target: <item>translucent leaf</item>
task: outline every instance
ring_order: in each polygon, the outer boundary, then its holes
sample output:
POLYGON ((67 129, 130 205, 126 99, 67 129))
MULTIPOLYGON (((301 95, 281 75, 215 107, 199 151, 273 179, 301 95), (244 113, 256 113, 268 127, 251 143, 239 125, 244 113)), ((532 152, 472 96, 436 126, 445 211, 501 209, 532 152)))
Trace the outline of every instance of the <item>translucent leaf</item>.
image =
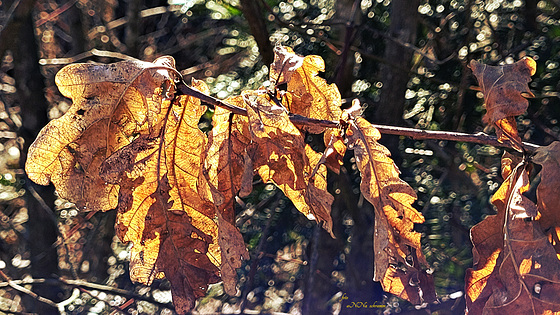
POLYGON ((129 144, 133 135, 154 128, 161 123, 160 104, 166 97, 169 90, 170 77, 167 71, 159 70, 174 66, 174 61, 170 58, 161 58, 151 63, 132 61, 125 61, 109 65, 93 64, 75 64, 65 67, 57 73, 55 81, 63 95, 73 99, 73 104, 61 118, 52 121, 41 131, 36 140, 30 147, 26 164, 26 171, 30 179, 45 186, 52 181, 61 197, 71 200, 81 208, 105 211, 116 207, 118 188, 106 183, 99 176, 99 169, 105 158, 123 146, 129 144))
MULTIPOLYGON (((152 63, 122 62, 109 65, 79 64, 66 67, 57 74, 57 82, 63 94, 73 99, 72 107, 64 116, 45 127, 32 147, 26 168, 31 179, 43 184, 52 180, 60 194, 69 200, 93 210, 117 209, 116 231, 122 242, 132 242, 130 269, 131 279, 147 284, 164 276, 170 280, 175 308, 180 313, 188 313, 194 306, 195 299, 205 294, 208 284, 218 282, 221 260, 215 207, 202 171, 203 155, 207 141, 205 134, 198 129, 199 117, 207 110, 198 99, 186 96, 175 96, 175 73, 173 60, 167 56, 152 63)), ((192 87, 208 94, 208 89, 202 81, 194 81, 192 87)))
MULTIPOLYGON (((275 50, 276 54, 274 63, 271 68, 270 78, 272 82, 278 77, 283 78, 282 82, 287 82, 287 89, 282 99, 282 104, 288 109, 290 113, 312 118, 326 120, 340 120, 342 113, 340 92, 335 84, 327 84, 325 80, 317 75, 325 70, 325 65, 323 60, 320 56, 312 55, 301 57, 295 54, 290 48, 282 47, 277 47, 275 50)), ((322 133, 326 128, 314 126, 303 126, 302 129, 313 133, 322 133)))
POLYGON ((552 228, 560 227, 560 146, 560 142, 553 142, 548 146, 537 149, 535 155, 531 161, 542 166, 540 177, 541 180, 537 188, 537 198, 539 211, 541 215, 539 219, 542 228, 545 232, 552 228))
MULTIPOLYGON (((243 189, 243 194, 249 194, 252 187, 253 170, 252 163, 245 149, 250 144, 250 136, 247 117, 235 115, 222 108, 216 108, 212 118, 213 128, 209 136, 209 144, 205 162, 205 167, 209 183, 213 187, 212 192, 215 200, 219 198, 220 202, 215 202, 218 207, 219 244, 222 249, 222 277, 226 291, 229 295, 235 295, 237 278, 236 269, 241 267, 242 259, 250 259, 242 236, 235 226, 235 196, 243 189)), ((244 108, 244 100, 240 97, 232 97, 225 102, 244 108)))
POLYGON ((424 222, 424 217, 411 206, 417 198, 413 189, 399 178, 400 173, 390 156, 390 152, 376 141, 380 139, 380 132, 362 117, 349 121, 349 127, 347 132, 348 148, 354 150, 357 165, 362 177, 360 188, 363 195, 375 207, 375 226, 374 245, 375 265, 374 280, 382 283, 384 290, 400 296, 416 304, 435 300, 435 292, 431 278, 422 269, 421 264, 428 265, 421 251, 420 233, 414 231, 414 224, 424 222), (405 280, 415 279, 414 288, 405 280), (394 267, 399 265, 403 268, 397 271, 394 267))
POLYGON ((250 155, 254 166, 265 183, 270 181, 277 185, 293 203, 297 209, 309 218, 324 223, 323 227, 332 235, 332 220, 330 216, 331 206, 334 199, 326 190, 326 167, 322 165, 316 165, 322 155, 306 147, 302 133, 292 124, 284 108, 278 106, 265 95, 247 96, 247 108, 252 139, 255 145, 251 147, 250 155))
POLYGON ((486 123, 493 124, 497 129, 498 136, 500 141, 511 141, 517 150, 522 151, 522 143, 517 131, 517 126, 514 117, 525 113, 529 104, 526 97, 534 97, 528 86, 531 77, 536 71, 536 62, 529 57, 527 57, 513 64, 498 66, 488 66, 472 60, 470 65, 481 87, 484 94, 485 105, 487 112, 483 118, 486 123))
POLYGON ((468 269, 466 278, 468 311, 474 314, 502 314, 506 312, 518 314, 540 314, 560 312, 558 297, 560 293, 560 262, 553 247, 541 230, 537 217, 537 205, 522 194, 529 188, 529 179, 526 163, 520 163, 515 169, 493 197, 493 202, 498 209, 498 215, 489 217, 474 227, 471 232, 475 250, 475 269, 468 269))

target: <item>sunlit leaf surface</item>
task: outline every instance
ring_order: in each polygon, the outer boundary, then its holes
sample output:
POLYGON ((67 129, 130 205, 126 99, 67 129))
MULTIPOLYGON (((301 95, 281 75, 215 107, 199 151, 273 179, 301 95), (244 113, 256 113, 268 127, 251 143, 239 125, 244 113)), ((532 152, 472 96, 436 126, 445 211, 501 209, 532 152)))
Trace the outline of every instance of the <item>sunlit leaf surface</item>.
POLYGON ((530 78, 536 71, 536 63, 531 57, 527 57, 513 64, 498 66, 491 66, 480 63, 473 59, 470 65, 474 74, 477 78, 483 92, 487 112, 483 118, 486 123, 494 125, 497 129, 498 136, 500 141, 509 141, 520 151, 522 151, 521 140, 518 134, 516 121, 514 117, 525 113, 529 104, 526 98, 534 96, 530 90, 528 85, 530 78))

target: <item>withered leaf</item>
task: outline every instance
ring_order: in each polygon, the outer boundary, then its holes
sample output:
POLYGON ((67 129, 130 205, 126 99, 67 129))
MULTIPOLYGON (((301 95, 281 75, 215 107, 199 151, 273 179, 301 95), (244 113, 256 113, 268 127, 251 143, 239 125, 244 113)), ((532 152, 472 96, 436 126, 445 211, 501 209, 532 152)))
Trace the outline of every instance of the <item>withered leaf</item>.
POLYGON ((309 218, 324 223, 323 227, 332 235, 332 220, 330 216, 331 206, 334 199, 326 189, 326 166, 316 164, 322 155, 306 147, 303 134, 292 124, 284 108, 278 106, 265 95, 246 95, 247 109, 252 140, 255 145, 251 147, 250 155, 254 165, 264 182, 274 182, 293 203, 297 209, 309 218))
MULTIPOLYGON (((209 134, 209 144, 205 159, 205 168, 209 179, 209 183, 216 189, 215 192, 220 193, 223 199, 222 203, 217 205, 221 212, 224 219, 233 224, 235 215, 234 210, 235 197, 241 188, 245 171, 245 164, 251 164, 250 158, 246 155, 246 147, 250 144, 251 138, 247 117, 232 114, 230 111, 219 107, 215 110, 212 120, 213 128, 209 134)), ((236 96, 227 99, 226 102, 242 108, 246 107, 242 96, 236 96)), ((252 177, 253 169, 247 170, 247 176, 252 177)))
MULTIPOLYGON (((291 48, 283 47, 276 47, 275 61, 271 67, 270 80, 275 81, 277 77, 282 78, 287 84, 287 91, 283 96, 282 103, 291 113, 311 118, 326 120, 340 120, 342 113, 340 107, 342 103, 340 93, 335 84, 327 84, 326 80, 317 75, 325 70, 325 64, 321 57, 314 55, 310 55, 303 57, 296 55, 291 48)), ((325 127, 309 126, 302 126, 302 129, 317 134, 324 131, 325 127)))
MULTIPOLYGON (((242 258, 249 259, 249 255, 246 249, 244 241, 240 233, 235 226, 235 196, 243 189, 243 194, 249 194, 252 187, 253 170, 252 163, 245 149, 250 144, 250 136, 247 117, 236 115, 222 108, 216 108, 212 118, 213 128, 209 136, 209 144, 205 159, 205 166, 209 184, 213 187, 212 191, 213 195, 220 194, 221 203, 214 202, 218 207, 218 224, 219 244, 222 249, 222 262, 221 273, 226 293, 232 295, 236 294, 236 269, 241 267, 242 258)), ((226 102, 241 107, 245 107, 242 97, 238 96, 227 99, 226 102)))
MULTIPOLYGON (((193 308, 195 299, 204 295, 208 284, 219 281, 219 271, 217 267, 221 265, 221 254, 218 242, 218 227, 214 220, 215 208, 212 202, 204 199, 199 194, 200 187, 204 187, 202 172, 203 154, 206 143, 206 136, 198 128, 199 117, 206 111, 199 100, 189 96, 179 96, 172 102, 162 102, 161 112, 166 115, 159 127, 146 130, 147 135, 141 134, 130 144, 122 148, 106 159, 102 167, 102 176, 108 181, 117 178, 120 188, 116 228, 117 234, 123 242, 132 242, 130 270, 131 268, 131 280, 149 284, 163 273, 170 280, 175 304, 178 312, 184 313, 193 308), (147 138, 151 139, 147 146, 147 138)), ((202 81, 193 81, 193 87, 207 93, 208 89, 202 81)))
POLYGON ((363 195, 375 207, 375 228, 374 245, 375 265, 374 280, 382 283, 384 290, 400 296, 414 303, 428 302, 435 300, 433 284, 427 275, 420 277, 423 273, 421 265, 428 266, 421 250, 420 233, 414 231, 414 224, 424 222, 424 217, 411 206, 416 199, 416 195, 413 189, 399 178, 400 173, 390 156, 390 152, 376 141, 380 139, 380 132, 363 118, 358 117, 349 121, 349 127, 347 131, 348 148, 354 150, 357 165, 360 171, 362 179, 360 187, 363 195), (411 291, 408 283, 403 281, 413 276, 418 279, 424 279, 425 283, 420 283, 411 291), (396 265, 406 266, 404 271, 394 270, 396 265), (409 263, 410 257, 415 258, 413 264, 409 263))
MULTIPOLYGON (((467 310, 475 310, 473 314, 477 314, 476 310, 482 310, 486 302, 493 291, 492 286, 493 279, 490 278, 495 269, 498 265, 498 258, 503 249, 504 234, 502 228, 505 221, 507 197, 511 179, 508 174, 504 174, 507 179, 493 196, 491 201, 496 207, 498 211, 497 215, 491 215, 471 228, 470 235, 473 246, 473 268, 466 271, 466 284, 467 310)), ((511 170, 510 163, 502 164, 502 170, 507 169, 511 170)))
MULTIPOLYGON (((212 196, 202 174, 203 154, 207 141, 205 134, 197 128, 199 119, 206 109, 199 100, 188 96, 175 96, 175 71, 173 58, 165 57, 149 63, 127 61, 109 65, 81 64, 67 66, 57 74, 56 80, 62 93, 73 99, 73 105, 64 116, 45 127, 32 147, 26 168, 30 178, 42 184, 52 181, 62 196, 91 210, 117 209, 116 233, 123 242, 132 242, 130 270, 132 280, 150 284, 155 278, 167 277, 170 281, 176 309, 179 313, 186 313, 192 309, 195 299, 205 294, 208 284, 218 282, 221 260, 215 207, 212 201, 201 196, 212 196)), ((208 94, 208 89, 202 81, 194 81, 192 87, 208 94)))
POLYGON ((537 188, 537 194, 538 208, 541 215, 539 219, 542 229, 546 232, 552 228, 560 227, 560 142, 556 141, 547 146, 537 149, 532 161, 542 166, 540 177, 541 180, 537 188))
POLYGON ((219 231, 218 230, 219 243, 222 253, 221 277, 223 281, 225 292, 230 295, 235 295, 237 290, 236 286, 237 282, 237 274, 236 270, 242 266, 242 259, 248 260, 250 257, 245 245, 242 235, 234 224, 227 221, 219 215, 218 217, 219 231))
POLYGON ((538 222, 534 220, 537 216, 537 206, 523 194, 529 188, 529 180, 526 163, 520 163, 514 170, 493 198, 494 203, 498 209, 498 215, 485 219, 471 232, 476 251, 475 270, 469 270, 466 277, 467 289, 467 308, 471 314, 502 314, 506 312, 525 314, 539 314, 560 312, 560 303, 558 299, 560 292, 560 276, 558 272, 560 265, 556 252, 542 231, 538 222))
POLYGON ((529 103, 526 97, 534 97, 528 86, 531 77, 536 71, 536 63, 531 57, 526 57, 513 64, 498 66, 488 66, 472 60, 470 66, 482 89, 487 112, 483 118, 486 123, 494 125, 497 129, 497 133, 500 141, 511 141, 514 146, 517 150, 522 151, 522 142, 518 134, 515 120, 515 116, 523 114, 527 109, 529 103))
POLYGON ((57 73, 55 80, 57 85, 64 96, 72 98, 73 104, 61 118, 51 121, 40 133, 35 141, 30 147, 26 164, 26 171, 30 179, 39 184, 46 185, 52 181, 61 197, 71 200, 80 207, 95 211, 99 210, 103 211, 116 208, 118 188, 106 182, 99 177, 99 168, 106 157, 130 142, 129 138, 145 129, 149 129, 161 123, 158 119, 160 104, 169 91, 170 74, 163 69, 174 67, 174 61, 170 58, 163 57, 151 63, 136 61, 125 61, 109 65, 95 64, 75 64, 67 66, 57 73))
POLYGON ((344 139, 342 134, 342 130, 334 129, 327 129, 324 135, 324 139, 326 147, 326 161, 325 163, 328 168, 337 174, 341 173, 340 172, 340 168, 343 164, 343 158, 345 154, 346 150, 346 146, 344 143, 344 139))
POLYGON ((275 56, 273 63, 270 67, 270 71, 269 76, 271 81, 278 85, 284 84, 290 81, 293 73, 299 68, 301 67, 304 61, 304 57, 298 55, 294 53, 293 49, 279 45, 274 48, 274 52, 275 56))

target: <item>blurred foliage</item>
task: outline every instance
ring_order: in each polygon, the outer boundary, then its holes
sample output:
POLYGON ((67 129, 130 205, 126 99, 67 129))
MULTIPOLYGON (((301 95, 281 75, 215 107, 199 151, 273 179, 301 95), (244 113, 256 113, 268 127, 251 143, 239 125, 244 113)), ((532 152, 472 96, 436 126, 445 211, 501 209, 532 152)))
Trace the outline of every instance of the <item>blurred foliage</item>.
MULTIPOLYGON (((405 124, 421 129, 492 133, 482 125, 483 98, 467 65, 473 58, 489 64, 509 63, 529 55, 539 63, 531 87, 536 97, 532 99, 527 114, 519 118, 520 134, 523 140, 544 145, 560 138, 558 88, 560 80, 560 5, 559 1, 509 0, 423 0, 418 8, 418 32, 415 43, 403 43, 387 33, 392 17, 391 0, 257 0, 271 42, 292 46, 299 55, 320 54, 326 61, 325 79, 333 82, 340 71, 347 70, 350 78, 339 85, 344 99, 359 98, 367 107, 363 115, 372 120, 380 99, 386 74, 381 71, 381 65, 393 65, 395 61, 384 59, 385 42, 394 41, 414 51, 409 68, 391 70, 409 77, 403 105, 405 124)), ((220 284, 212 286, 198 305, 196 313, 231 313, 242 308, 259 312, 310 313, 346 313, 351 300, 386 305, 378 312, 395 313, 413 311, 414 307, 382 292, 378 284, 372 284, 372 260, 373 210, 359 194, 359 176, 353 159, 348 156, 340 175, 332 174, 329 189, 336 197, 333 212, 335 240, 304 218, 273 186, 257 182, 253 193, 239 202, 237 224, 245 238, 252 259, 239 272, 239 293, 233 297, 226 296, 220 284)), ((49 103, 49 119, 60 117, 70 105, 54 87, 54 74, 68 63, 93 61, 106 63, 133 57, 150 61, 161 55, 172 55, 186 78, 205 79, 215 97, 224 98, 261 85, 269 74, 237 0, 206 1, 198 0, 136 0, 84 1, 37 0, 31 13, 39 49, 37 53, 46 86, 44 94, 49 103)), ((488 200, 502 181, 499 173, 501 149, 488 146, 440 141, 418 141, 400 138, 398 153, 403 178, 418 191, 417 207, 425 215, 426 223, 416 228, 423 233, 423 244, 443 303, 439 314, 460 314, 465 270, 473 263, 468 229, 494 211, 488 200)), ((113 237, 114 213, 82 213, 73 205, 59 198, 54 205, 44 205, 58 231, 56 247, 59 259, 58 272, 46 284, 64 289, 55 298, 69 314, 172 314, 169 285, 162 280, 150 288, 131 283, 127 273, 128 247, 113 237), (68 280, 85 280, 79 285, 68 280)), ((15 77, 14 47, 9 48, 0 63, 0 251, 0 313, 32 311, 39 302, 11 288, 6 283, 8 277, 32 290, 40 279, 33 279, 29 243, 27 198, 40 198, 26 180, 20 162, 25 147, 21 131, 27 113, 21 112, 20 93, 15 77)), ((0 31, 8 24, 19 1, 0 1, 0 31)), ((199 125, 204 131, 210 128, 211 109, 199 125)), ((316 137, 310 136, 308 142, 320 146, 316 137)))

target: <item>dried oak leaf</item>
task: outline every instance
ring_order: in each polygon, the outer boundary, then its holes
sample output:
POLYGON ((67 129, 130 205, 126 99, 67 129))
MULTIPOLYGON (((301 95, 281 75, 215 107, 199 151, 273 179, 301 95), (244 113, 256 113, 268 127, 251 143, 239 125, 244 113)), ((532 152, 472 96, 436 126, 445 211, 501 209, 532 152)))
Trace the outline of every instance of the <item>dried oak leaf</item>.
POLYGON ((527 164, 521 162, 515 169, 493 197, 493 202, 498 209, 498 215, 489 217, 474 227, 471 233, 475 247, 475 270, 468 270, 466 278, 467 308, 468 312, 474 314, 501 314, 508 312, 519 314, 539 314, 560 312, 560 303, 558 299, 560 292, 560 262, 556 256, 556 252, 542 231, 538 222, 533 219, 537 217, 537 206, 523 194, 529 187, 527 164))
MULTIPOLYGON (((287 89, 282 98, 282 104, 288 109, 290 113, 316 119, 327 120, 340 120, 342 113, 340 92, 335 84, 327 84, 325 80, 317 75, 325 70, 325 64, 321 57, 314 55, 310 55, 301 57, 294 53, 292 49, 287 47, 279 46, 275 48, 275 60, 271 67, 270 80, 276 82, 277 77, 282 79, 278 83, 287 83, 287 89)), ((325 131, 325 127, 309 126, 301 126, 302 130, 317 134, 325 131)))
MULTIPOLYGON (((215 200, 220 199, 221 203, 215 203, 218 207, 218 224, 219 244, 222 250, 222 264, 221 271, 226 293, 232 295, 236 294, 236 269, 241 267, 242 259, 249 259, 249 255, 246 249, 244 241, 240 233, 235 226, 235 197, 242 190, 242 194, 249 194, 252 187, 253 171, 252 162, 245 149, 251 141, 247 117, 232 114, 227 110, 217 107, 212 118, 213 128, 209 135, 209 142, 205 160, 205 168, 209 184, 213 187, 212 191, 215 200)), ((226 100, 226 102, 244 108, 245 104, 241 96, 236 96, 226 100)))
POLYGON ((416 304, 434 301, 436 297, 432 278, 423 270, 421 265, 428 266, 422 253, 420 241, 421 234, 414 231, 414 224, 424 222, 424 217, 411 206, 416 199, 415 191, 405 182, 399 178, 400 172, 392 159, 387 148, 377 142, 381 137, 379 131, 363 118, 358 117, 350 120, 346 135, 348 142, 348 148, 354 151, 357 165, 362 177, 360 188, 364 197, 375 207, 375 225, 374 248, 375 261, 374 281, 380 281, 385 291, 395 294, 416 304))
MULTIPOLYGON (((178 313, 186 313, 194 307, 194 301, 205 294, 208 284, 218 282, 220 278, 218 267, 221 263, 221 254, 218 242, 218 227, 215 221, 215 207, 212 202, 201 197, 199 193, 201 187, 206 187, 205 179, 202 175, 203 155, 207 140, 205 134, 198 129, 198 122, 205 109, 196 98, 185 96, 177 96, 173 101, 161 102, 162 123, 146 130, 128 145, 120 149, 107 158, 101 167, 101 175, 104 180, 120 184, 116 226, 117 234, 123 242, 132 242, 130 270, 132 280, 148 284, 164 275, 171 283, 174 304, 178 313)), ((208 89, 202 81, 193 81, 193 88, 208 94, 208 89)))
POLYGON ((30 179, 39 184, 46 185, 52 181, 61 197, 72 201, 82 208, 95 211, 115 209, 117 201, 118 187, 107 183, 99 177, 99 169, 102 162, 112 153, 130 142, 130 135, 157 124, 157 109, 167 90, 166 83, 171 79, 166 72, 156 70, 174 66, 174 61, 170 58, 161 58, 151 63, 136 61, 125 61, 109 65, 95 64, 74 64, 65 67, 56 74, 55 81, 63 95, 72 99, 73 104, 61 118, 52 121, 42 129, 34 143, 30 147, 26 164, 26 171, 30 179))
POLYGON ((488 66, 472 60, 470 66, 480 85, 484 96, 484 100, 487 112, 482 119, 487 123, 494 125, 497 129, 497 133, 500 141, 511 141, 514 146, 517 150, 522 151, 522 142, 518 134, 515 117, 524 113, 527 109, 529 103, 526 97, 534 97, 528 86, 531 77, 536 71, 536 63, 531 57, 526 57, 513 64, 498 66, 488 66))
POLYGON ((250 155, 254 165, 264 182, 272 182, 281 189, 292 202, 297 209, 309 218, 317 220, 332 236, 332 220, 330 214, 333 197, 326 189, 326 166, 317 164, 322 155, 315 152, 305 144, 303 135, 291 122, 287 113, 284 108, 278 106, 265 95, 245 95, 250 128, 253 144, 250 155))
MULTIPOLYGON (((209 183, 215 188, 215 194, 219 193, 222 200, 217 205, 221 211, 223 218, 230 222, 234 222, 235 216, 234 208, 235 198, 244 185, 248 178, 252 179, 253 175, 252 162, 245 151, 251 140, 248 121, 247 117, 236 115, 225 109, 217 107, 212 117, 212 122, 213 128, 209 134, 209 141, 208 148, 205 159, 205 168, 209 179, 209 183)), ((243 108, 245 107, 245 102, 241 96, 237 96, 226 99, 225 102, 243 108)), ((250 184, 245 190, 252 188, 250 184)))
POLYGON ((533 162, 542 166, 540 173, 540 182, 537 188, 537 194, 538 208, 541 215, 539 219, 542 228, 545 232, 552 228, 560 227, 560 196, 560 142, 554 142, 547 146, 537 149, 535 154, 532 159, 533 162))
MULTIPOLYGON (((150 63, 126 61, 109 65, 81 64, 67 66, 57 74, 56 81, 63 95, 73 98, 73 105, 65 115, 46 126, 32 146, 26 168, 30 178, 42 184, 52 181, 62 196, 90 210, 106 210, 117 207, 117 234, 123 242, 132 242, 130 270, 132 280, 149 284, 156 278, 166 277, 170 280, 176 312, 187 313, 194 305, 195 299, 205 294, 207 284, 219 281, 220 252, 214 204, 201 196, 211 193, 200 191, 209 187, 202 175, 203 152, 207 141, 205 135, 198 128, 198 120, 205 110, 199 100, 186 96, 173 97, 175 72, 173 58, 165 57, 150 63)), ((195 81, 193 87, 206 93, 208 89, 203 82, 195 81)))

